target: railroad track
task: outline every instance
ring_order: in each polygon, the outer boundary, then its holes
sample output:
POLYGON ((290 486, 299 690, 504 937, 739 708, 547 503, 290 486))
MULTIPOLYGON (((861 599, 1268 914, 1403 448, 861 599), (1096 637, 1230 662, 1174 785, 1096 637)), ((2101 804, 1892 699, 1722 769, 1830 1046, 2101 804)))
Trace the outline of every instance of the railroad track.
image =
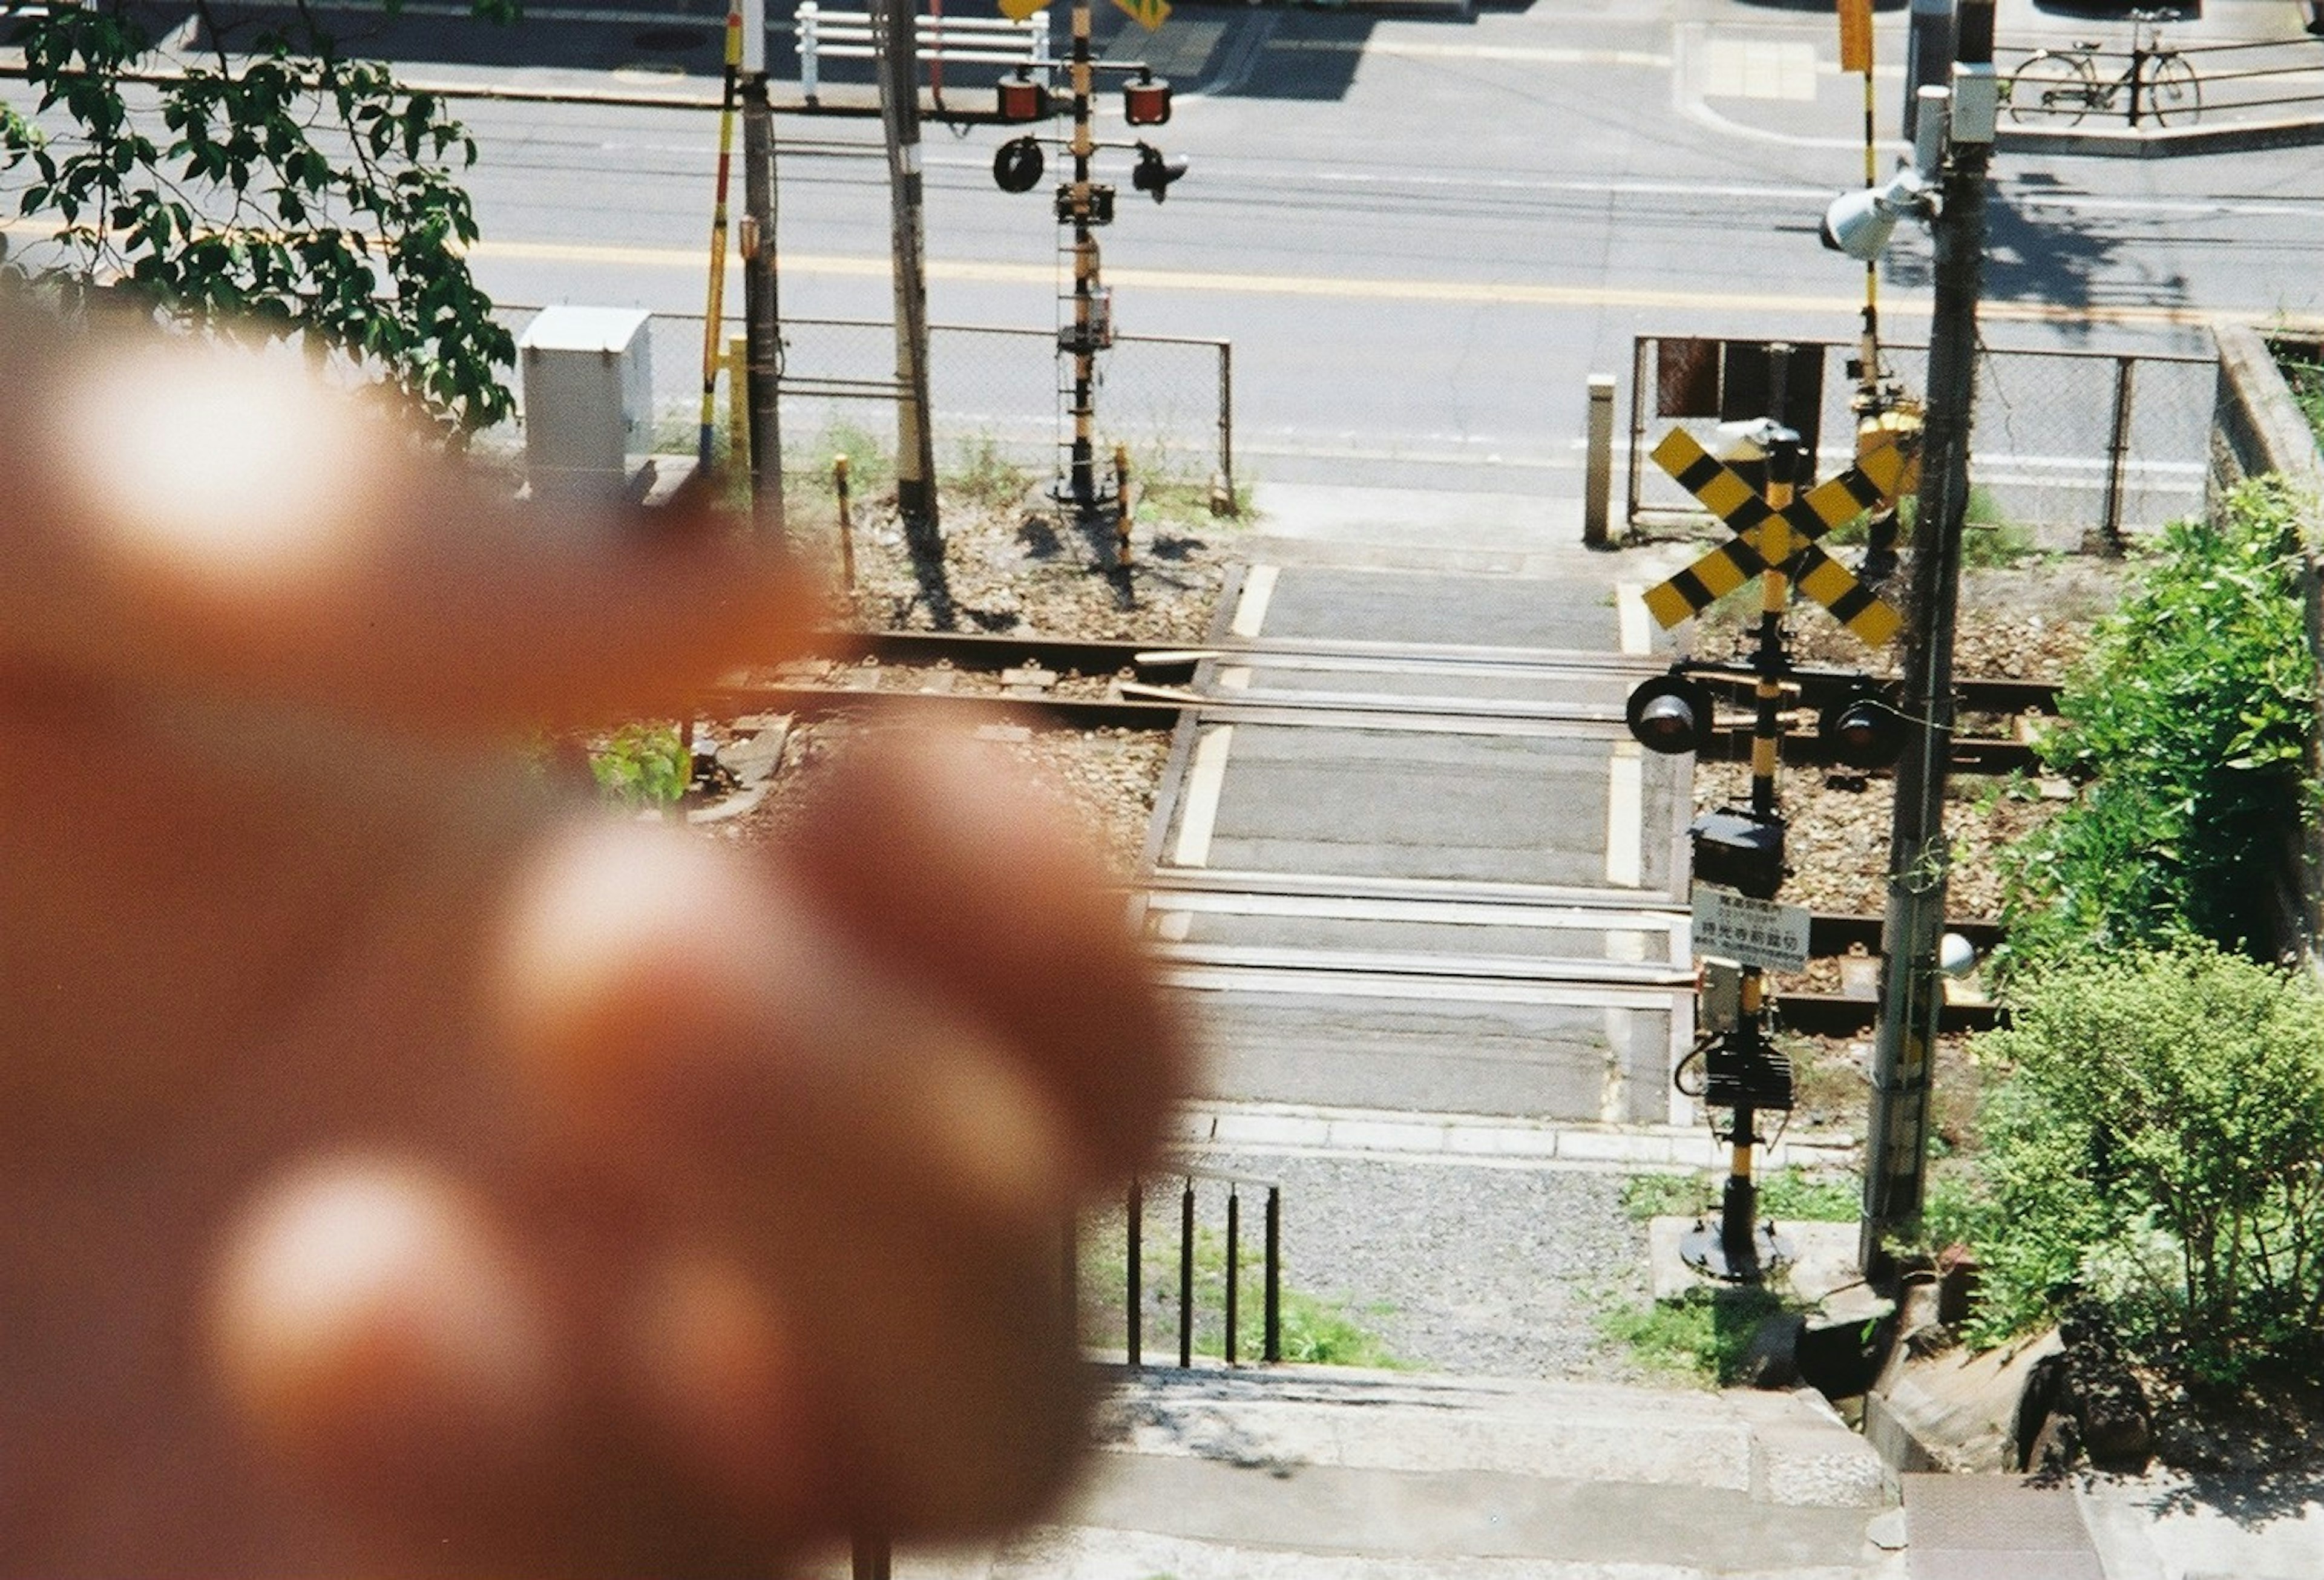
MULTIPOLYGON (((1410 729, 1451 728, 1514 734, 1625 730, 1618 708, 1533 701, 1379 694, 1248 696, 1186 689, 1199 665, 1298 661, 1310 668, 1342 663, 1371 672, 1544 677, 1655 673, 1659 663, 1612 655, 1480 648, 1448 648, 1388 642, 1236 642, 1190 648, 1116 641, 894 631, 830 633, 816 657, 783 666, 774 679, 715 688, 700 698, 706 712, 729 716, 777 712, 816 719, 908 705, 969 720, 1055 729, 1171 731, 1189 709, 1206 720, 1410 729), (1106 683, 1100 695, 1059 685, 1066 678, 1106 683), (955 689, 962 675, 991 677, 984 689, 955 689)), ((1964 712, 2007 717, 2055 712, 2054 683, 1971 676, 1955 685, 1964 712)), ((2015 736, 1955 735, 1951 767, 1968 775, 2001 775, 2034 767, 2032 748, 2015 736)), ((1749 751, 1748 679, 1711 674, 1705 680, 1737 709, 1714 727, 1718 758, 1740 760, 1749 751)), ((1853 678, 1838 672, 1805 671, 1797 677, 1798 708, 1814 709, 1843 694, 1853 678)), ((1783 760, 1801 766, 1829 765, 1831 758, 1812 729, 1793 729, 1782 739, 1783 760)))

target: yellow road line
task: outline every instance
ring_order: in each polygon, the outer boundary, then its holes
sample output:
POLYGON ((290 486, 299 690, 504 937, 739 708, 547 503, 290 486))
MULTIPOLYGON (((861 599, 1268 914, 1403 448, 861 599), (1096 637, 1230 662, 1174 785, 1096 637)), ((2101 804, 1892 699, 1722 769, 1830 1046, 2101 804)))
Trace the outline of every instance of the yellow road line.
MULTIPOLYGON (((1857 315, 1862 308, 1861 294, 1817 295, 1716 290, 1701 287, 1662 289, 1618 285, 1573 286, 1508 281, 1390 279, 1127 268, 1110 268, 1108 280, 1121 287, 1205 293, 1576 308, 1629 308, 1857 315)), ((1986 302, 1979 312, 1987 320, 2188 326, 2265 316, 2259 308, 2203 309, 2163 306, 2080 306, 2048 302, 1986 302)), ((613 267, 701 269, 706 265, 700 250, 586 243, 481 242, 471 252, 480 260, 549 262, 613 267)), ((1055 270, 1044 265, 932 259, 927 267, 930 280, 968 283, 1053 285, 1055 270)), ((779 266, 791 275, 887 279, 890 266, 884 257, 786 253, 779 266)), ((1883 305, 1892 316, 1927 316, 1929 305, 1906 299, 1883 305)))

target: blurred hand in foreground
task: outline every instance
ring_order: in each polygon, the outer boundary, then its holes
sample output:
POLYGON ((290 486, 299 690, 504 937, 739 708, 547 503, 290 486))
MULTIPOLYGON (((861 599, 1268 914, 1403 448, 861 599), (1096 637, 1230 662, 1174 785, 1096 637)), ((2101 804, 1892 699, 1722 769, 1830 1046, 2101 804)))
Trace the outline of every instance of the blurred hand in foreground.
POLYGON ((862 1520, 906 1534, 969 1534, 1038 1511, 1070 1467, 1084 1401, 1054 1238, 1071 1205, 1147 1159, 1185 1066, 1177 1036, 1075 836, 964 742, 915 736, 865 752, 834 775, 780 854, 755 858, 558 803, 504 744, 539 728, 671 712, 721 669, 796 651, 816 607, 810 587, 696 520, 643 542, 618 523, 520 513, 275 362, 54 334, 19 319, 0 357, 11 400, 0 530, 0 998, 9 1052, 0 1066, 0 1566, 15 1573, 758 1573, 862 1520))

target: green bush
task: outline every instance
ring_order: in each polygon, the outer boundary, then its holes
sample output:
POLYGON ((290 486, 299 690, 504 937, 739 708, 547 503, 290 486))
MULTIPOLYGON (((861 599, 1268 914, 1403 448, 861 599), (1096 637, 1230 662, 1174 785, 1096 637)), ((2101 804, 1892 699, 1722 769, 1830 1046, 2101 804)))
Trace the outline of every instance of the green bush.
POLYGON ((612 804, 631 810, 672 803, 682 797, 691 776, 691 757, 676 727, 671 725, 632 724, 622 727, 604 747, 591 753, 591 770, 603 797, 612 804))
POLYGON ((2276 478, 2246 483, 2229 497, 2217 524, 2186 520, 2165 529, 2160 553, 2115 613, 2103 621, 2060 696, 2061 725, 2044 736, 2039 750, 2049 769, 2086 783, 2079 799, 2013 851, 2006 871, 2011 969, 2081 950, 2164 942, 2188 932, 2232 948, 2264 949, 2271 942, 2267 897, 2287 831, 2296 827, 2311 795, 2306 769, 2317 681, 2300 597, 2296 495, 2276 478))
POLYGON ((1972 1337, 1991 1341, 2044 1320, 2072 1293, 2105 1300, 2130 1342, 2185 1361, 2199 1376, 2235 1376, 2258 1355, 2306 1345, 2311 1361, 2324 1312, 2324 994, 2311 982, 2197 942, 2059 965, 2022 984, 2013 1024, 1978 1040, 1975 1056, 2006 1073, 1988 1091, 1983 1116, 1982 1190, 1967 1225, 1983 1267, 1983 1305, 1972 1337))

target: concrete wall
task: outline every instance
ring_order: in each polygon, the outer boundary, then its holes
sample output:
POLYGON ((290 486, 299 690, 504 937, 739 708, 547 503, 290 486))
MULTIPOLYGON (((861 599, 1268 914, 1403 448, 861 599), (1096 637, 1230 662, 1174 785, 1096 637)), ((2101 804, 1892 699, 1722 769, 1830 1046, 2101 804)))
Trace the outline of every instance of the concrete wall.
MULTIPOLYGON (((2214 510, 2225 492, 2248 478, 2273 473, 2285 476, 2306 492, 2304 596, 2309 639, 2324 672, 2324 454, 2274 360, 2268 338, 2248 326, 2227 326, 2216 330, 2220 359, 2206 495, 2214 510)), ((2303 955, 2310 969, 2324 977, 2324 828, 2312 810, 2307 827, 2284 832, 2284 859, 2277 869, 2276 909, 2280 939, 2303 955)), ((2324 783, 2324 703, 2320 692, 2309 772, 2324 783)), ((2312 353, 2323 349, 2303 336, 2284 335, 2278 341, 2312 353)))

